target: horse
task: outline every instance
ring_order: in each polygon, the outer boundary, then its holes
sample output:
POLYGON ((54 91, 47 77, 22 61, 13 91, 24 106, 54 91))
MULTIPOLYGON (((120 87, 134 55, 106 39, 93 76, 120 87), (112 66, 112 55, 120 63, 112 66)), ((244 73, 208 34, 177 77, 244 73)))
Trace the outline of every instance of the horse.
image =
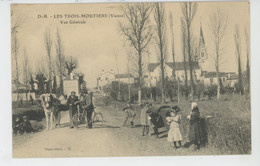
POLYGON ((52 94, 46 93, 47 94, 42 94, 40 97, 41 101, 41 105, 43 108, 45 114, 46 120, 46 124, 47 130, 52 129, 53 129, 53 124, 55 121, 55 117, 53 116, 55 109, 54 100, 54 96, 52 94), (50 121, 50 127, 49 124, 49 119, 50 121))
POLYGON ((152 107, 148 112, 151 118, 151 123, 153 124, 153 128, 154 132, 157 137, 158 138, 159 138, 159 134, 158 129, 164 127, 165 127, 167 132, 169 129, 169 125, 166 120, 166 117, 169 116, 170 116, 170 111, 171 113, 172 109, 177 109, 178 106, 170 107, 172 106, 162 106, 158 108, 154 107, 152 107))
POLYGON ((61 116, 61 112, 64 111, 69 111, 69 105, 67 104, 58 104, 60 105, 56 105, 54 110, 54 114, 56 126, 60 127, 61 116))

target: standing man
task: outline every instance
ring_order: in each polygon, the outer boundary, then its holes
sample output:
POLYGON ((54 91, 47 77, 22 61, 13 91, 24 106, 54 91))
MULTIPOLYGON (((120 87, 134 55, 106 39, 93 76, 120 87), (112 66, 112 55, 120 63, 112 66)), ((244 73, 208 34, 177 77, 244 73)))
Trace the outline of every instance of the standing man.
POLYGON ((87 112, 87 120, 88 118, 87 123, 88 123, 86 127, 91 128, 92 128, 92 115, 94 110, 93 99, 93 92, 91 92, 87 94, 85 102, 86 104, 86 108, 85 108, 87 112))
POLYGON ((76 96, 76 92, 74 91, 72 91, 70 96, 69 97, 67 101, 67 105, 69 105, 69 112, 70 124, 70 128, 74 128, 72 117, 74 112, 75 112, 76 109, 77 111, 77 107, 76 102, 79 101, 78 97, 76 96))

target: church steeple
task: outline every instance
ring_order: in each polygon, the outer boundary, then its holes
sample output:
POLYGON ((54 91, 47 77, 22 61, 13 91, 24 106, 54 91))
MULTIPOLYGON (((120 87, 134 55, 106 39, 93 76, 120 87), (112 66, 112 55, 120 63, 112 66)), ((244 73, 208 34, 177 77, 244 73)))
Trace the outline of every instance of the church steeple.
POLYGON ((198 56, 199 56, 197 60, 201 62, 203 62, 208 58, 207 51, 205 44, 204 36, 203 34, 202 25, 200 21, 200 34, 199 47, 199 51, 200 51, 198 56))

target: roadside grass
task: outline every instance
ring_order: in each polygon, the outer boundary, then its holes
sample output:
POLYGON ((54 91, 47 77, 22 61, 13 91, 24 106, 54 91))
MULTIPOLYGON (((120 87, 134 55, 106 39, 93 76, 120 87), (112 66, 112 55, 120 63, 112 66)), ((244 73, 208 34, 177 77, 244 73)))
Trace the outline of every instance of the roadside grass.
POLYGON ((30 106, 22 108, 13 108, 12 111, 12 117, 14 121, 16 117, 20 117, 27 116, 29 120, 34 120, 39 121, 43 119, 45 117, 44 112, 42 108, 43 107, 40 107, 36 105, 34 106, 30 106))
MULTIPOLYGON (((251 119, 250 100, 244 96, 233 94, 235 95, 223 95, 218 99, 213 98, 210 100, 205 99, 201 101, 197 101, 200 112, 202 117, 212 116, 213 117, 207 120, 208 136, 208 145, 204 148, 198 153, 203 155, 208 154, 218 155, 233 154, 251 154, 251 119)), ((188 141, 188 128, 189 123, 186 117, 190 112, 190 105, 191 101, 188 101, 182 98, 179 104, 176 102, 169 102, 165 104, 161 103, 153 103, 154 107, 159 107, 163 105, 167 105, 171 106, 178 105, 180 106, 181 110, 180 114, 182 115, 181 130, 183 137, 183 142, 188 141)), ((117 110, 122 110, 122 108, 126 106, 126 102, 119 102, 113 101, 109 103, 109 106, 117 110)), ((140 121, 140 107, 136 104, 132 105, 138 110, 137 116, 135 120, 138 125, 140 121)))

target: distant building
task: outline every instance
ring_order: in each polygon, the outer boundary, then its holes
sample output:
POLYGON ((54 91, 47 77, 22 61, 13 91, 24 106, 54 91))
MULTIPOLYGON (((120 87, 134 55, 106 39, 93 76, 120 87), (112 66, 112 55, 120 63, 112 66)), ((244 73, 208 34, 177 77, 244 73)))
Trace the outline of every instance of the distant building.
POLYGON ((98 76, 97 81, 97 87, 100 91, 104 86, 111 84, 113 80, 114 82, 115 80, 115 74, 111 71, 102 71, 102 73, 98 76))
MULTIPOLYGON (((181 81, 184 81, 185 79, 185 67, 186 65, 187 77, 188 82, 190 79, 189 62, 183 63, 185 62, 175 62, 175 64, 174 64, 171 62, 166 62, 165 65, 165 77, 171 77, 172 75, 173 70, 175 71, 175 75, 178 76, 181 81)), ((150 77, 150 80, 151 86, 156 86, 157 82, 160 81, 161 77, 161 72, 160 63, 150 63, 148 66, 148 70, 149 72, 148 77, 150 77)), ((199 62, 192 62, 194 80, 199 81, 200 81, 201 77, 201 69, 198 63, 199 62)), ((149 78, 148 79, 149 81, 149 78)))
POLYGON ((30 94, 34 100, 35 98, 35 92, 31 92, 30 90, 30 86, 29 85, 27 86, 19 82, 19 81, 17 82, 17 80, 13 80, 12 83, 12 101, 23 101, 30 100, 30 94), (18 90, 17 88, 17 84, 18 82, 18 90))
MULTIPOLYGON (((238 75, 237 77, 236 73, 232 72, 219 72, 219 79, 220 79, 223 86, 228 86, 233 87, 238 80, 238 75)), ((215 72, 207 72, 204 74, 203 83, 204 81, 204 86, 216 85, 218 84, 217 73, 215 72)))
POLYGON ((128 83, 126 84, 130 83, 130 84, 134 83, 134 76, 131 74, 125 73, 123 74, 115 74, 115 80, 123 83, 128 83))
POLYGON ((229 87, 234 87, 235 85, 238 81, 238 75, 236 74, 232 74, 228 73, 227 82, 229 87))

